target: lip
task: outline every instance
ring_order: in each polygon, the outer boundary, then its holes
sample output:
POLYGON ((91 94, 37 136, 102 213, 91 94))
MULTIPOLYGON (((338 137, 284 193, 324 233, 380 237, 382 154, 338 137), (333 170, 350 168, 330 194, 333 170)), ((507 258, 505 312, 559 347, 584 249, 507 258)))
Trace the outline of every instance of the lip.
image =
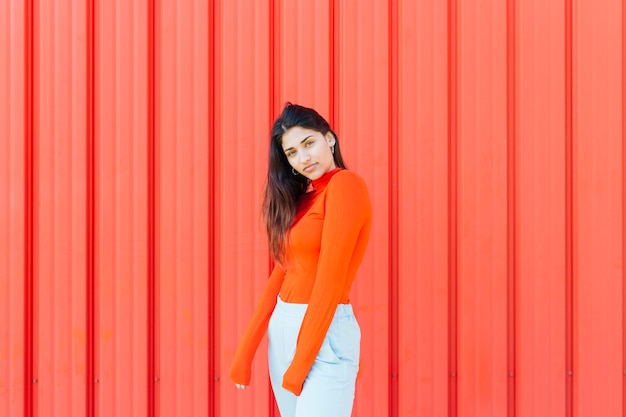
POLYGON ((317 164, 315 163, 314 163, 307 166, 302 170, 305 172, 310 172, 314 170, 317 164))

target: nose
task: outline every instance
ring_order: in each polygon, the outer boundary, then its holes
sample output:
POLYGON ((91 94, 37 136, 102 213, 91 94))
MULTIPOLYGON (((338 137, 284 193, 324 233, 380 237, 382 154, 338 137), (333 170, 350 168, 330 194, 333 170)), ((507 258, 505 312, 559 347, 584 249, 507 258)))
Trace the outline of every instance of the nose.
POLYGON ((299 154, 301 163, 302 162, 306 162, 310 160, 310 158, 309 154, 305 150, 301 150, 299 154))

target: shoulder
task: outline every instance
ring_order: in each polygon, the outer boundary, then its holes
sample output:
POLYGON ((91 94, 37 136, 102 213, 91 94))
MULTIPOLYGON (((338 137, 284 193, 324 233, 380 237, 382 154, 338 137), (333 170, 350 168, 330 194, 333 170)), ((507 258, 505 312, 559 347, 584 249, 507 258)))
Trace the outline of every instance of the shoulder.
POLYGON ((366 206, 370 206, 370 196, 365 182, 362 177, 352 171, 346 170, 341 170, 332 177, 327 187, 327 198, 342 204, 356 204, 366 206))
POLYGON ((351 171, 343 170, 336 173, 331 179, 327 187, 325 202, 326 213, 335 213, 344 221, 361 224, 371 218, 372 214, 372 206, 368 190, 364 180, 357 174, 351 171))
POLYGON ((331 179, 328 185, 329 190, 355 190, 353 189, 367 190, 366 184, 362 177, 350 170, 344 169, 345 170, 338 171, 331 179))

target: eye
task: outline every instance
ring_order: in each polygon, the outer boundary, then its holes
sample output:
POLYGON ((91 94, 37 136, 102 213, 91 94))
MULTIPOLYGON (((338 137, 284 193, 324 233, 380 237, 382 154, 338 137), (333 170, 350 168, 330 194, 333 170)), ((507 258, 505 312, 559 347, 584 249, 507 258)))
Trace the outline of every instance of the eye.
POLYGON ((309 147, 314 146, 312 145, 316 142, 313 140, 309 140, 311 141, 307 141, 305 144, 305 147, 309 147))
POLYGON ((295 150, 290 150, 285 153, 285 155, 289 158, 290 158, 294 156, 295 156, 296 152, 295 150))

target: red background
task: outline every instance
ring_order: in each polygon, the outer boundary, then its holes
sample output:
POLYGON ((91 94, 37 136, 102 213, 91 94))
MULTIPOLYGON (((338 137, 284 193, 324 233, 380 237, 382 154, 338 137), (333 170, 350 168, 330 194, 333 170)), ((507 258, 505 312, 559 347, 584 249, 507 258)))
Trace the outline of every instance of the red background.
POLYGON ((268 382, 264 345, 257 354, 250 390, 238 393, 226 378, 230 359, 271 266, 259 217, 270 124, 287 100, 317 108, 337 131, 348 165, 365 178, 373 198, 375 218, 370 246, 351 296, 363 331, 363 363, 354 416, 616 416, 625 415, 624 209, 625 193, 625 9, 619 0, 359 0, 215 0, 7 0, 0 2, 0 236, 0 416, 277 416, 268 382))

